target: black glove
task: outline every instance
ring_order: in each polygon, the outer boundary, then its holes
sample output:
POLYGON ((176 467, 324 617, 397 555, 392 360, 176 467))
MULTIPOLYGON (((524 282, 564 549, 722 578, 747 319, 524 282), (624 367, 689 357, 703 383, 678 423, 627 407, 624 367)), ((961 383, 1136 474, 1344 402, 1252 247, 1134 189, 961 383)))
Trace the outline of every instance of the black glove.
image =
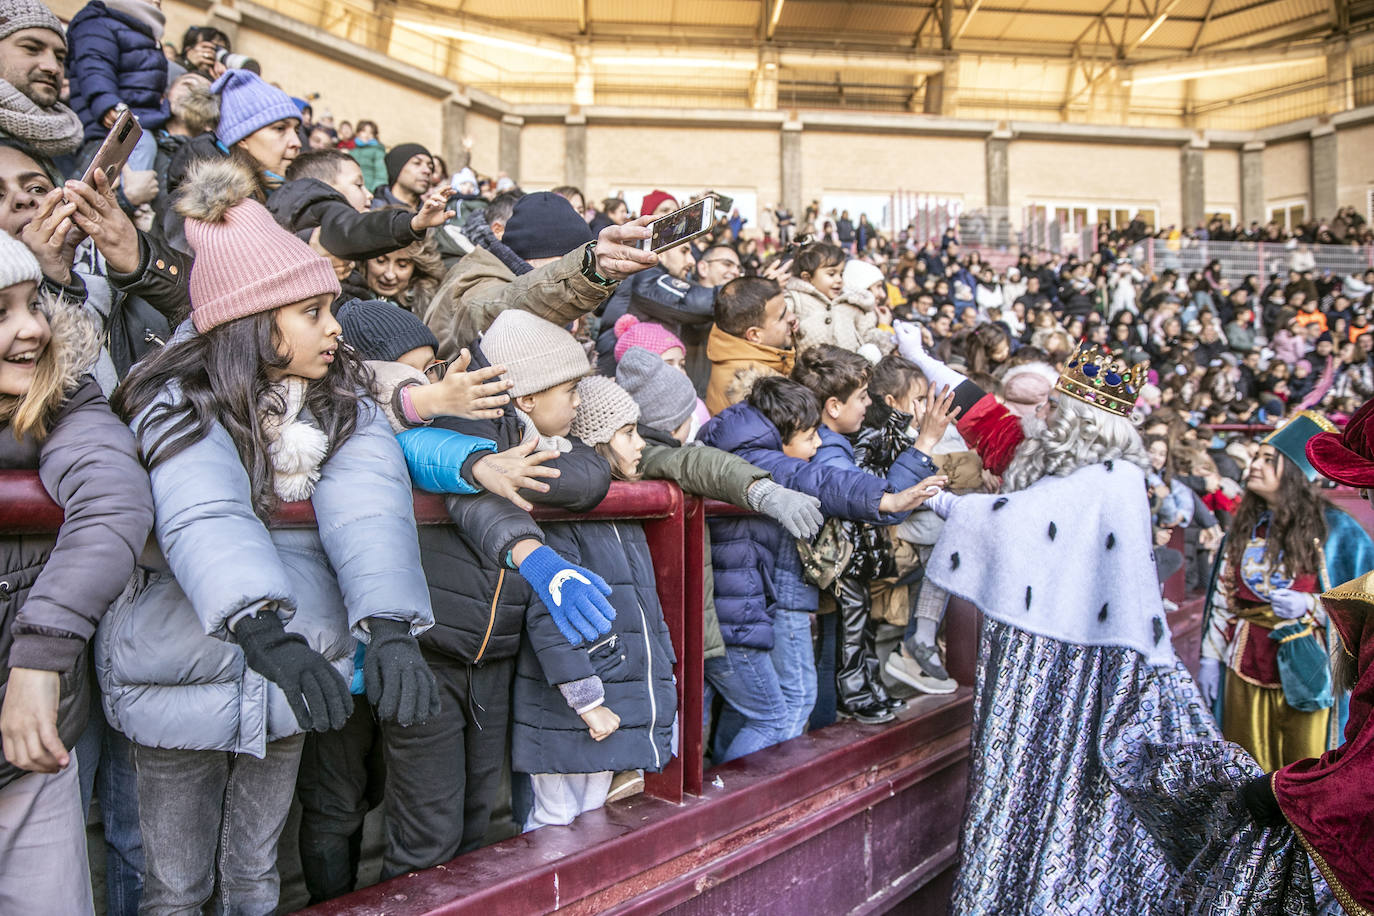
POLYGON ((1273 827, 1283 825, 1286 820, 1278 804, 1272 785, 1271 774, 1251 779, 1242 786, 1239 793, 1241 798, 1256 824, 1262 827, 1273 827))
POLYGON ((391 619, 372 617, 367 620, 371 638, 365 649, 364 678, 368 700, 373 704, 378 720, 395 723, 403 727, 423 722, 437 715, 440 706, 437 684, 422 655, 417 640, 410 635, 408 623, 391 619))
POLYGON ((232 631, 243 651, 247 665, 281 688, 302 729, 322 732, 342 728, 352 711, 353 705, 347 682, 320 653, 310 648, 303 636, 286 632, 277 613, 266 611, 239 620, 232 631))

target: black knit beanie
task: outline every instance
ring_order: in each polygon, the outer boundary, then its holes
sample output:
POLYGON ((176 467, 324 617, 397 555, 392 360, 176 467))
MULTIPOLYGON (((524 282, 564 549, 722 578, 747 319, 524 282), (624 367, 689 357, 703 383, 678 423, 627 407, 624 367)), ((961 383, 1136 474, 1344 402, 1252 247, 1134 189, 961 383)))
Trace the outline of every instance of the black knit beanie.
POLYGON ((524 196, 515 205, 511 216, 507 221, 501 241, 524 260, 560 257, 593 240, 593 235, 587 223, 565 198, 551 192, 535 192, 524 196))
POLYGON ((438 339, 418 317, 398 306, 377 300, 359 300, 355 299, 337 307, 335 315, 342 328, 342 338, 364 360, 396 361, 408 351, 427 346, 438 350, 438 339))
POLYGON ((388 186, 394 185, 407 162, 415 156, 422 155, 433 158, 430 152, 420 144, 414 143, 404 143, 396 146, 386 153, 384 159, 388 177, 388 186))

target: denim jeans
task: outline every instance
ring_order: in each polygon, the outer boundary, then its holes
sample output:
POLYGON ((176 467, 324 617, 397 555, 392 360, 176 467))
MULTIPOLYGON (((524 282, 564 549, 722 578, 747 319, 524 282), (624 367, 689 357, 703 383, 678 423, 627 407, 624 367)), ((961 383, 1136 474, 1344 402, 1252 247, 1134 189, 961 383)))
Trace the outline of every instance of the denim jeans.
POLYGON ((834 724, 837 720, 836 662, 839 638, 839 612, 817 615, 818 633, 818 643, 816 657, 817 696, 809 724, 810 730, 814 731, 834 724))
POLYGON ((305 736, 299 735, 266 744, 266 758, 216 751, 162 749, 134 744, 134 759, 138 777, 140 818, 147 864, 142 909, 144 915, 199 914, 214 895, 215 900, 209 911, 220 916, 266 916, 276 910, 281 886, 276 866, 278 843, 291 806, 305 736))
POLYGON ((108 725, 97 705, 86 730, 78 740, 74 750, 81 763, 82 811, 88 812, 93 794, 99 797, 105 849, 106 913, 110 916, 137 916, 142 892, 145 862, 138 816, 137 782, 132 759, 132 743, 120 732, 108 725))
POLYGON ((55 774, 27 773, 0 788, 0 913, 23 913, 38 916, 62 916, 93 913, 93 907, 79 779, 79 759, 74 757, 67 767, 55 774))
POLYGON ((719 755, 714 755, 716 763, 723 763, 775 744, 781 740, 786 721, 786 704, 768 651, 727 645, 725 656, 706 660, 706 677, 711 687, 722 695, 728 707, 738 713, 743 720, 741 726, 719 755))
POLYGON ((769 655, 778 679, 786 710, 783 729, 779 740, 788 740, 799 736, 805 732, 817 699, 817 678, 810 613, 778 608, 774 620, 774 646, 769 655))

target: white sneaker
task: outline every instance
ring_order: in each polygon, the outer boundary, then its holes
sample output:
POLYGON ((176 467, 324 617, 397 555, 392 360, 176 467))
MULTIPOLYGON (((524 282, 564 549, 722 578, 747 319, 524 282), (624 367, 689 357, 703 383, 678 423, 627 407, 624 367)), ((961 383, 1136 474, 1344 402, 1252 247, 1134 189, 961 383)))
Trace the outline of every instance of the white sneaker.
POLYGON ((889 655, 884 665, 885 672, 891 677, 924 693, 938 695, 952 694, 958 687, 957 682, 947 676, 943 678, 933 676, 922 668, 919 662, 907 656, 904 651, 899 649, 889 655))

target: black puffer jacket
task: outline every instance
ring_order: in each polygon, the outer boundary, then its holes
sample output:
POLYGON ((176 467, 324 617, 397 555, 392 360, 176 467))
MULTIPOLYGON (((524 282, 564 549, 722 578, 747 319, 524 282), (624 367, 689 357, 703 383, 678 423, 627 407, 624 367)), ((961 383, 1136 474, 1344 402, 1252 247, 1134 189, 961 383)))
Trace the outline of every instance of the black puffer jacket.
MULTIPOLYGON (((543 532, 530 516, 500 496, 485 493, 473 496, 449 496, 445 502, 455 526, 420 527, 421 560, 430 589, 435 625, 419 638, 429 651, 470 663, 516 656, 527 604, 532 600, 530 588, 517 572, 503 565, 507 553, 520 539, 531 538, 544 542, 543 532)), ((580 512, 589 511, 603 500, 610 484, 610 466, 590 448, 573 439, 574 449, 546 466, 559 468, 561 477, 545 481, 550 485, 549 493, 524 492, 530 502, 580 512)), ((498 452, 520 444, 523 429, 513 407, 508 405, 499 421, 471 421, 439 417, 434 425, 495 441, 498 452)), ((470 371, 489 365, 479 346, 473 346, 470 371)))
MULTIPOLYGON (((59 672, 62 677, 57 729, 66 747, 72 747, 86 725, 91 700, 84 651, 104 613, 125 587, 153 523, 153 503, 148 479, 129 428, 112 414, 97 384, 88 376, 77 381, 75 390, 60 404, 45 441, 16 440, 7 422, 0 429, 0 470, 37 470, 45 490, 64 511, 65 518, 57 535, 9 535, 0 537, 0 704, 12 666, 59 672)), ((0 758, 0 787, 24 774, 0 758)), ((54 318, 54 346, 65 346, 58 320, 54 318)))
POLYGON ((548 544, 566 558, 600 574, 614 590, 609 599, 617 613, 610 633, 590 646, 569 647, 541 602, 531 599, 526 622, 526 637, 521 648, 514 690, 512 737, 512 768, 524 773, 585 773, 634 769, 660 771, 671 759, 671 731, 677 703, 672 669, 676 658, 657 595, 653 564, 642 525, 628 522, 556 523, 547 527, 548 544), (593 741, 582 718, 568 705, 556 685, 594 676, 600 677, 605 694, 604 705, 620 717, 620 727, 602 742, 593 741))
POLYGON ((362 261, 398 250, 424 238, 424 232, 415 232, 411 225, 414 214, 406 211, 388 209, 361 213, 354 209, 337 190, 319 179, 306 178, 286 182, 269 197, 267 207, 279 224, 292 232, 320 227, 320 245, 339 259, 362 261))

